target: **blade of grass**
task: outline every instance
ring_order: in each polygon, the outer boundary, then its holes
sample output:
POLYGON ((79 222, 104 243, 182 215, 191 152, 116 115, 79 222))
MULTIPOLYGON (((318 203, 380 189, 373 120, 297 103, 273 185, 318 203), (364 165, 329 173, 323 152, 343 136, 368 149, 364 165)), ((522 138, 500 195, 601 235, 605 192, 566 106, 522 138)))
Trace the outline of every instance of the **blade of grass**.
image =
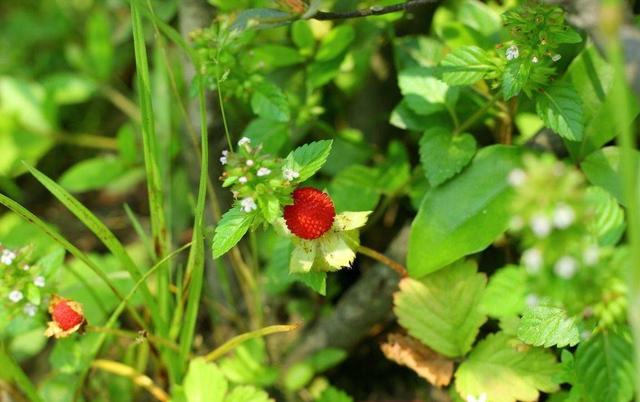
MULTIPOLYGON (((148 62, 144 34, 144 29, 138 3, 134 1, 131 5, 131 15, 139 100, 141 111, 143 149, 147 179, 147 185, 153 242, 156 259, 168 254, 170 246, 168 240, 169 231, 167 227, 164 211, 164 194, 158 157, 158 151, 152 100, 152 95, 148 62)), ((169 287, 171 270, 167 269, 158 278, 157 304, 163 321, 168 321, 170 308, 169 287)), ((166 334, 169 326, 163 325, 160 329, 162 334, 166 334)))
POLYGON ((144 245, 146 251, 149 257, 149 258, 153 258, 154 255, 152 246, 149 237, 142 227, 141 223, 135 214, 128 205, 129 204, 124 204, 124 208, 125 212, 131 223, 134 230, 144 245))
POLYGON ((24 395, 28 397, 31 402, 45 402, 39 395, 35 386, 23 370, 14 360, 6 349, 5 345, 0 343, 0 367, 2 367, 4 373, 3 376, 8 375, 10 381, 13 381, 24 394, 24 395))
MULTIPOLYGON (((104 282, 119 300, 124 300, 123 295, 117 289, 111 280, 100 268, 100 267, 84 253, 72 244, 65 238, 54 230, 47 224, 18 203, 2 194, 0 194, 0 203, 23 218, 24 219, 38 228, 61 246, 76 258, 81 261, 104 282)), ((128 311, 141 328, 148 329, 147 324, 134 309, 128 307, 128 311)))
POLYGON ((205 361, 210 362, 216 360, 248 340, 273 334, 292 331, 297 329, 301 326, 298 324, 292 324, 288 325, 275 325, 266 327, 239 335, 232 338, 216 349, 204 356, 205 361))

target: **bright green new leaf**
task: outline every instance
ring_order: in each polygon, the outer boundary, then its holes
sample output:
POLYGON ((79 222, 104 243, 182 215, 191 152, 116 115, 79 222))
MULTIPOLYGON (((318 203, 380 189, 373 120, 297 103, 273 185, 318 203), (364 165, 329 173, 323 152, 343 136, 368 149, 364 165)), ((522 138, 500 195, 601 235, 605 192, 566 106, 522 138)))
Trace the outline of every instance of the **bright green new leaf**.
POLYGON ((412 68, 400 72, 398 78, 399 87, 409 108, 420 115, 426 115, 440 111, 446 110, 446 106, 453 107, 457 99, 458 90, 449 87, 446 83, 435 77, 433 69, 423 68, 412 68))
POLYGON ((118 158, 107 156, 83 160, 66 171, 59 180, 59 183, 62 187, 71 192, 81 192, 93 190, 101 188, 116 180, 127 172, 127 166, 118 158))
POLYGON ((495 66, 490 60, 486 52, 482 49, 476 46, 466 46, 459 48, 448 54, 442 62, 443 70, 443 81, 450 85, 470 85, 485 77, 486 74, 494 70, 495 66))
POLYGON ((479 342, 469 356, 460 366, 455 374, 457 391, 464 398, 470 395, 477 396, 486 393, 488 401, 497 402, 538 401, 541 392, 554 392, 559 388, 553 378, 560 372, 560 367, 553 354, 541 348, 534 348, 523 345, 505 333, 496 333, 487 336, 483 341, 479 342))
POLYGON ((476 272, 476 262, 461 260, 442 270, 418 280, 410 278, 403 279, 399 286, 400 290, 394 296, 394 311, 401 325, 413 336, 434 350, 448 357, 462 356, 470 350, 481 325, 486 321, 486 316, 478 309, 485 287, 487 277, 476 272))
POLYGON ((213 363, 208 363, 202 358, 198 358, 191 361, 189 368, 184 381, 184 391, 187 402, 224 402, 228 384, 221 370, 213 363))
POLYGON ((547 126, 564 138, 573 141, 580 141, 583 136, 584 127, 582 103, 576 90, 572 84, 564 82, 557 82, 544 89, 536 97, 536 110, 538 114, 547 126))
POLYGON ((313 35, 313 32, 310 27, 308 21, 302 20, 296 20, 291 26, 291 33, 292 39, 295 44, 299 49, 303 50, 312 49, 315 45, 315 39, 313 35))
POLYGON ((586 196, 590 203, 594 211, 596 220, 592 222, 590 230, 597 236, 600 245, 605 246, 614 246, 621 238, 626 228, 625 215, 623 210, 611 193, 600 187, 594 186, 588 188, 586 196))
POLYGON ((265 342, 260 338, 255 338, 245 342, 236 348, 233 354, 225 357, 219 363, 220 369, 228 380, 235 384, 251 385, 263 387, 272 385, 278 379, 278 369, 268 366, 268 359, 265 342))
POLYGON ((299 175, 296 182, 302 182, 313 175, 323 166, 327 159, 331 150, 332 140, 322 140, 305 144, 291 152, 286 158, 285 163, 285 167, 296 171, 299 175))
POLYGON ((432 187, 436 187, 457 174, 470 162, 474 155, 476 150, 476 143, 475 139, 472 135, 468 134, 453 135, 450 129, 443 127, 434 127, 425 131, 420 141, 420 159, 427 178, 432 187))
POLYGON ((274 400, 270 398, 268 394, 264 391, 260 389, 250 386, 237 386, 229 393, 224 402, 273 402, 274 400))
POLYGON ((613 333, 600 333, 593 336, 587 341, 580 344, 575 356, 575 362, 577 379, 588 391, 586 396, 590 402, 627 402, 632 399, 634 388, 633 346, 626 337, 613 333))
POLYGON ((238 205, 229 210, 224 214, 216 227, 212 245, 213 257, 218 258, 224 254, 239 242, 250 227, 256 214, 244 212, 238 205))
MULTIPOLYGON (((623 186, 621 171, 621 151, 619 147, 611 146, 598 150, 587 156, 580 166, 590 182, 607 190, 614 196, 621 205, 626 206, 626 201, 623 186)), ((637 164, 640 169, 640 152, 634 151, 637 164)))
POLYGON ((507 266, 496 271, 491 277, 481 302, 481 310, 490 316, 497 318, 504 318, 515 317, 523 311, 526 305, 526 288, 527 275, 525 270, 517 266, 507 266))
POLYGON ((322 392, 320 396, 315 402, 353 402, 353 399, 349 395, 335 387, 329 386, 322 392))
POLYGON ((351 25, 345 24, 332 29, 323 39, 316 55, 316 60, 322 62, 334 59, 341 55, 349 46, 355 38, 355 31, 351 25))
POLYGON ((74 104, 86 101, 94 94, 97 88, 95 82, 79 74, 65 73, 56 73, 45 78, 43 84, 55 103, 59 105, 74 104))
POLYGON ((460 174, 452 180, 428 192, 423 199, 417 215, 412 224, 407 261, 409 273, 413 277, 420 277, 437 270, 467 255, 483 250, 506 230, 510 218, 509 207, 512 191, 507 182, 507 176, 511 170, 519 165, 520 151, 516 148, 498 145, 486 147, 479 151, 471 164, 460 174))
POLYGON ((254 88, 255 90, 251 98, 251 106, 254 113, 259 116, 268 119, 280 122, 286 122, 290 120, 290 111, 288 101, 284 92, 276 85, 268 81, 263 81, 254 88))
POLYGON ((570 346, 574 346, 580 342, 580 335, 574 319, 567 317, 563 309, 555 307, 538 306, 526 310, 522 317, 517 331, 517 335, 520 340, 528 344, 535 346, 542 346, 546 348, 553 346, 561 347, 570 346))

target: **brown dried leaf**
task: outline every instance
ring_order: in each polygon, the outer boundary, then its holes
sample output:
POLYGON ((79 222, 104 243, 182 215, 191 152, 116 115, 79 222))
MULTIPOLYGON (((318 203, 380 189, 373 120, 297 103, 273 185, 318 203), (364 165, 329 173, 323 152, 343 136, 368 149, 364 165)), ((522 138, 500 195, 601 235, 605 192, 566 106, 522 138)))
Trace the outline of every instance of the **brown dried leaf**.
POLYGON ((453 362, 424 345, 417 340, 409 336, 396 333, 388 336, 387 342, 381 345, 381 349, 387 358, 401 365, 407 366, 432 384, 438 387, 446 386, 449 384, 453 374, 453 362))

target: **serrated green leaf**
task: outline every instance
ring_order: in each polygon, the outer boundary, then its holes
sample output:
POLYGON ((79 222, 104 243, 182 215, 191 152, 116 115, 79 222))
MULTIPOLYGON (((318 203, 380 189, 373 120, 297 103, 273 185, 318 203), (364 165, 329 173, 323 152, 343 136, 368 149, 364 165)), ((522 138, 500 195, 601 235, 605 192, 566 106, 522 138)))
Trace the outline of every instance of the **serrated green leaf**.
POLYGON ((323 140, 309 143, 297 148, 288 155, 285 161, 285 167, 294 170, 300 174, 296 181, 298 182, 302 182, 316 173, 323 165, 326 161, 331 151, 332 140, 323 140))
POLYGON ((216 227, 212 245, 213 257, 218 258, 224 254, 239 242, 250 227, 255 215, 252 213, 248 213, 241 210, 240 206, 235 206, 229 210, 224 214, 216 227))
POLYGON ((483 148, 476 155, 472 163, 460 174, 448 182, 428 192, 423 199, 417 215, 412 224, 407 261, 409 273, 412 277, 420 277, 437 270, 467 255, 483 250, 506 230, 510 218, 509 207, 512 191, 507 182, 507 174, 520 163, 520 151, 516 148, 498 145, 483 148))
POLYGON ((485 77, 486 74, 494 70, 495 67, 484 50, 476 46, 465 46, 457 49, 447 55, 441 64, 443 67, 443 81, 450 85, 470 85, 485 77))
POLYGON ((250 386, 243 385, 234 388, 228 395, 225 399, 225 402, 273 402, 273 401, 266 392, 260 389, 250 386))
POLYGON ((542 90, 536 97, 536 110, 538 114, 547 126, 564 138, 573 141, 580 141, 583 136, 584 127, 582 103, 578 94, 572 84, 564 82, 558 82, 542 90))
POLYGON ((561 347, 570 346, 574 346, 580 342, 580 334, 573 318, 568 318, 564 310, 556 307, 538 306, 526 310, 522 317, 517 331, 517 335, 519 339, 528 344, 535 346, 542 346, 546 348, 553 346, 561 347))
POLYGON ((278 379, 278 370, 268 365, 268 359, 265 342, 262 338, 255 338, 241 344, 235 348, 233 354, 225 357, 221 359, 219 364, 220 370, 230 382, 236 384, 251 385, 265 387, 272 385, 278 379))
POLYGON ((580 344, 575 356, 577 381, 587 389, 586 396, 590 402, 627 402, 632 399, 634 390, 633 346, 625 337, 612 333, 600 333, 593 336, 587 341, 580 344))
POLYGON ((457 96, 457 89, 450 88, 446 83, 435 77, 433 69, 423 68, 412 68, 400 72, 398 76, 398 81, 401 92, 410 109, 421 115, 426 115, 445 110, 447 105, 454 106, 457 96))
POLYGON ((517 59, 507 63, 504 70, 502 78, 502 94, 505 101, 519 94, 527 83, 531 70, 531 65, 527 60, 521 59, 517 59))
POLYGON ((411 335, 439 353, 449 357, 462 356, 470 350, 481 325, 486 321, 486 317, 478 308, 486 283, 486 277, 476 272, 476 263, 471 261, 459 261, 444 269, 418 280, 410 278, 403 279, 399 286, 400 290, 394 296, 394 311, 400 323, 411 335))
POLYGON ((326 294, 326 286, 327 272, 309 272, 307 273, 294 273, 290 274, 293 279, 300 282, 304 284, 319 294, 325 296, 326 294))
POLYGON ((476 142, 474 137, 469 134, 462 134, 454 136, 449 128, 439 127, 434 127, 425 131, 420 141, 420 159, 427 178, 432 187, 436 187, 457 174, 472 160, 476 150, 476 142))
POLYGON ((592 222, 590 230, 597 236, 600 245, 605 246, 614 246, 621 238, 626 228, 625 216, 624 212, 612 194, 600 187, 592 186, 587 189, 586 197, 593 209, 596 219, 592 222))
POLYGON ((315 58, 317 61, 324 62, 334 59, 341 55, 349 46, 355 38, 355 31, 351 25, 345 24, 333 29, 323 38, 315 58))
POLYGON ((550 393, 557 390, 558 386, 553 379, 560 371, 560 367, 553 354, 541 348, 524 347, 513 338, 503 333, 489 334, 484 340, 478 343, 465 361, 461 364, 456 373, 456 390, 464 399, 469 395, 477 396, 485 393, 489 402, 499 402, 534 401, 539 399, 541 391, 550 393))
POLYGON ((288 101, 286 95, 279 87, 272 83, 267 81, 261 81, 254 89, 255 91, 251 98, 251 106, 254 113, 259 116, 268 119, 280 122, 286 122, 290 120, 290 111, 288 101))
POLYGON ((214 363, 206 363, 203 358, 198 358, 191 361, 189 368, 184 381, 184 391, 187 402, 224 402, 224 398, 228 388, 228 384, 221 370, 214 363))
POLYGON ((491 277, 485 292, 481 304, 481 310, 492 317, 499 318, 505 318, 514 317, 521 313, 525 307, 527 284, 526 286, 527 277, 525 269, 515 266, 507 266, 496 271, 491 277))

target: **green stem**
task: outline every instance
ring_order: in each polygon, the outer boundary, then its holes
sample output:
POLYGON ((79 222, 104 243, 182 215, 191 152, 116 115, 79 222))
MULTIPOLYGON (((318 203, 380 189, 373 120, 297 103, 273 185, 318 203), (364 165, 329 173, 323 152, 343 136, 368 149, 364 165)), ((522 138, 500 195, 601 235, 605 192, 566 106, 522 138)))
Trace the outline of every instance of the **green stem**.
POLYGON ((462 133, 472 126, 476 121, 482 117, 495 105, 498 100, 498 95, 493 95, 486 103, 471 116, 461 124, 454 130, 454 135, 462 133))
POLYGON ((408 276, 407 269, 401 264, 387 257, 383 254, 377 251, 367 247, 363 246, 359 246, 357 252, 367 256, 385 265, 395 271, 402 279, 408 276))
POLYGON ((275 325, 266 327, 253 331, 236 336, 232 338, 216 349, 204 356, 205 361, 209 362, 214 361, 232 350, 241 344, 251 339, 257 338, 272 334, 292 331, 297 329, 301 326, 298 324, 293 324, 289 325, 275 325))

